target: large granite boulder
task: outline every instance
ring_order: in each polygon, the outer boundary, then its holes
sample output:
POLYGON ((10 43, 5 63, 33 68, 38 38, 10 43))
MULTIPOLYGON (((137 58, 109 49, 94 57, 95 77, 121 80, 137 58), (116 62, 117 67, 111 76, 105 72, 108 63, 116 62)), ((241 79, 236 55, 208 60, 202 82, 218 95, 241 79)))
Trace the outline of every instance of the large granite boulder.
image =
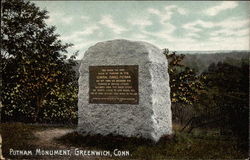
POLYGON ((80 75, 79 82, 78 105, 78 132, 85 135, 94 135, 98 134, 105 135, 111 134, 116 135, 120 135, 128 137, 140 137, 150 139, 156 142, 164 135, 168 135, 172 134, 172 120, 170 94, 168 68, 168 64, 165 56, 159 48, 147 42, 133 41, 119 39, 104 42, 100 42, 89 48, 85 53, 79 69, 80 75), (123 89, 118 93, 113 93, 117 91, 116 84, 120 87, 130 88, 130 90, 123 89), (126 80, 121 76, 125 74, 128 75, 126 80), (123 74, 116 77, 112 74, 123 74), (130 83, 120 83, 121 80, 130 83), (117 82, 117 83, 105 83, 107 82, 117 82), (114 71, 121 71, 124 73, 118 72, 114 71))

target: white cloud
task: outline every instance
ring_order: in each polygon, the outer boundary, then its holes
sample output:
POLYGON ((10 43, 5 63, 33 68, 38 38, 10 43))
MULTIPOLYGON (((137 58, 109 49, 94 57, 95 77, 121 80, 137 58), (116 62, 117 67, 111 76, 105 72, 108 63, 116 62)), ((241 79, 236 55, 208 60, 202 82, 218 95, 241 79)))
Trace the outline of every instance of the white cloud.
POLYGON ((73 48, 74 49, 76 50, 85 49, 89 47, 95 43, 97 42, 95 41, 89 41, 85 39, 81 41, 81 42, 74 45, 73 48))
POLYGON ((160 21, 162 24, 167 23, 171 20, 173 12, 169 11, 168 11, 164 13, 160 16, 161 21, 160 19, 160 21))
POLYGON ((187 32, 186 36, 192 38, 200 38, 200 35, 196 33, 190 33, 192 32, 188 33, 187 32))
POLYGON ((60 20, 65 24, 69 24, 73 21, 73 17, 72 17, 66 16, 68 17, 64 17, 60 20))
POLYGON ((73 41, 78 42, 76 41, 81 41, 84 36, 87 36, 92 34, 96 31, 100 29, 100 27, 96 25, 90 25, 85 27, 87 28, 82 31, 77 31, 73 33, 69 34, 71 35, 61 37, 62 40, 66 42, 69 41, 73 41))
POLYGON ((154 41, 152 43, 157 45, 158 47, 163 48, 168 48, 173 51, 180 50, 194 50, 193 45, 195 45, 199 43, 199 41, 197 41, 194 39, 186 36, 184 37, 177 37, 167 34, 166 33, 163 40, 161 36, 160 39, 157 35, 155 38, 153 38, 154 41))
POLYGON ((102 16, 101 21, 100 19, 99 23, 113 30, 116 34, 120 34, 125 31, 128 30, 123 27, 115 23, 111 15, 104 15, 106 16, 102 16))
POLYGON ((62 15, 63 14, 56 12, 50 12, 49 17, 50 18, 46 19, 46 23, 50 25, 54 25, 58 20, 57 16, 58 17, 62 15))
POLYGON ((132 38, 143 40, 141 39, 146 39, 148 37, 146 35, 142 34, 134 34, 133 33, 132 38))
POLYGON ((237 36, 249 36, 250 34, 250 30, 248 27, 247 29, 243 29, 236 32, 235 31, 236 35, 237 36))
POLYGON ((179 7, 175 5, 169 5, 171 6, 166 6, 165 9, 167 12, 171 12, 171 14, 175 11, 180 14, 183 15, 189 14, 187 13, 189 12, 185 9, 181 7, 179 7))
POLYGON ((227 19, 224 21, 217 23, 217 27, 218 26, 226 28, 231 28, 235 29, 247 26, 249 27, 250 21, 249 19, 242 19, 234 18, 230 18, 228 19, 227 19))
POLYGON ((214 16, 225 10, 230 9, 232 9, 238 6, 238 2, 234 1, 224 1, 220 3, 220 4, 207 9, 207 10, 204 11, 205 14, 212 16, 214 16))
POLYGON ((49 17, 46 21, 47 24, 52 25, 60 24, 61 23, 65 25, 72 24, 70 23, 74 20, 73 16, 68 16, 63 13, 59 12, 50 12, 49 17))
POLYGON ((141 33, 143 33, 145 35, 152 36, 156 38, 161 38, 168 41, 170 41, 172 40, 168 37, 171 37, 171 34, 175 31, 176 27, 173 25, 169 23, 164 24, 162 25, 163 29, 159 31, 155 32, 150 32, 144 29, 144 27, 141 31, 141 33))
POLYGON ((74 46, 70 48, 70 52, 72 52, 72 53, 78 50, 79 50, 79 56, 78 54, 77 59, 79 59, 79 60, 83 58, 85 52, 88 48, 96 43, 97 43, 98 40, 93 40, 83 39, 79 42, 74 44, 74 46))
POLYGON ((184 24, 182 27, 187 30, 193 32, 200 32, 204 30, 205 29, 209 28, 213 28, 217 27, 223 29, 221 30, 228 29, 239 29, 243 27, 249 26, 250 21, 247 19, 230 18, 220 22, 215 22, 199 20, 192 22, 184 24))
POLYGON ((161 31, 160 30, 159 35, 162 33, 167 34, 172 34, 176 29, 176 28, 173 24, 169 23, 167 23, 163 25, 163 31, 161 31))
POLYGON ((222 29, 215 31, 210 34, 213 36, 246 36, 250 34, 249 32, 249 28, 238 30, 236 30, 228 28, 226 29, 222 29))
POLYGON ((250 49, 249 44, 249 38, 248 36, 242 37, 235 37, 237 38, 232 37, 224 38, 220 36, 221 37, 214 37, 212 38, 208 41, 198 41, 194 42, 186 41, 181 41, 177 43, 172 43, 169 48, 171 48, 174 50, 181 50, 185 51, 190 50, 201 50, 199 51, 206 50, 248 50, 250 49))
POLYGON ((141 18, 136 17, 138 18, 129 19, 127 20, 129 24, 140 26, 142 27, 152 25, 152 23, 149 19, 148 21, 148 18, 143 18, 145 19, 141 18))
MULTIPOLYGON (((149 32, 144 30, 143 33, 144 34, 148 36, 155 37, 152 39, 157 39, 156 43, 157 43, 161 42, 160 43, 164 42, 164 44, 165 45, 166 45, 165 43, 169 43, 170 42, 178 44, 182 42, 196 42, 196 40, 191 37, 186 36, 182 37, 176 37, 170 33, 174 32, 167 29, 157 32, 153 32, 155 33, 149 32)), ((165 46, 163 46, 163 47, 167 47, 165 46)), ((172 29, 173 30, 176 28, 172 29)), ((172 27, 174 27, 173 25, 172 27)))
POLYGON ((215 50, 248 50, 250 49, 249 44, 249 38, 248 36, 242 37, 223 37, 220 36, 216 37, 212 37, 210 40, 210 44, 212 45, 213 43, 213 47, 217 49, 215 50))
POLYGON ((188 13, 188 11, 187 10, 182 8, 178 8, 177 10, 179 14, 183 15, 187 15, 188 13))
POLYGON ((182 15, 187 15, 188 13, 189 12, 185 9, 181 7, 179 7, 175 5, 167 5, 169 6, 165 6, 164 9, 165 10, 159 11, 158 9, 152 8, 148 8, 148 13, 159 16, 160 20, 161 18, 160 22, 163 23, 161 24, 168 23, 169 20, 171 20, 172 16, 174 13, 178 13, 182 15))
POLYGON ((134 33, 130 34, 127 34, 122 37, 123 38, 128 39, 129 41, 129 39, 133 41, 148 41, 150 39, 146 34, 140 33, 134 33))
POLYGON ((94 33, 95 31, 100 29, 100 27, 96 25, 91 25, 87 27, 86 28, 84 31, 79 32, 80 35, 89 35, 94 33))
POLYGON ((183 25, 183 28, 193 32, 199 32, 203 30, 199 27, 206 28, 210 28, 214 27, 214 24, 215 23, 206 21, 198 20, 197 21, 191 22, 183 25))
MULTIPOLYGON (((165 6, 163 10, 159 10, 154 8, 148 8, 147 10, 149 14, 155 15, 160 18, 159 19, 160 24, 159 28, 162 28, 158 31, 150 32, 146 30, 144 27, 141 31, 142 34, 147 36, 148 37, 155 37, 152 39, 158 39, 158 42, 156 41, 158 44, 160 39, 160 43, 164 42, 163 46, 164 45, 166 45, 165 43, 172 42, 174 42, 178 43, 178 41, 195 41, 195 40, 189 37, 183 37, 179 38, 174 36, 173 34, 176 29, 176 25, 175 27, 170 21, 173 15, 176 14, 187 15, 188 13, 188 12, 185 8, 179 7, 175 5, 167 5, 169 6, 165 6)), ((147 24, 149 25, 149 23, 146 23, 144 21, 145 26, 147 24)))
POLYGON ((173 9, 177 8, 176 5, 169 5, 164 7, 165 9, 165 10, 169 11, 173 9))
POLYGON ((148 11, 149 13, 157 15, 161 15, 160 11, 154 8, 149 8, 148 11))
POLYGON ((89 20, 90 18, 87 16, 85 16, 83 15, 79 18, 85 21, 89 20))
POLYGON ((208 41, 194 43, 189 43, 183 44, 184 48, 187 50, 193 50, 190 48, 194 48, 197 50, 236 50, 249 49, 249 23, 250 21, 247 19, 232 18, 228 18, 223 21, 217 22, 215 22, 199 20, 185 24, 182 27, 187 30, 188 34, 186 36, 193 38, 199 38, 199 33, 202 33, 208 29, 210 29, 210 31, 207 36, 208 41))

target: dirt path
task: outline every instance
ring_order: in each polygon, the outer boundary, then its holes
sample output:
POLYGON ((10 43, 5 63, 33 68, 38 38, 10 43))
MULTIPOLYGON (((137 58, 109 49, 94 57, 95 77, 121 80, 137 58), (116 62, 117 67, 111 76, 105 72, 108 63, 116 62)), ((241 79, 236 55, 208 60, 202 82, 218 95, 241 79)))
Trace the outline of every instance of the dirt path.
MULTIPOLYGON (((74 149, 75 147, 66 146, 66 145, 59 143, 55 141, 55 138, 59 138, 71 132, 74 132, 74 129, 66 129, 60 128, 57 128, 53 129, 47 129, 42 131, 38 131, 34 133, 38 140, 33 143, 38 146, 47 150, 52 149, 60 150, 61 149, 74 149)), ((47 159, 62 160, 76 159, 97 160, 101 159, 102 157, 81 156, 77 156, 74 155, 70 156, 46 156, 36 157, 39 159, 47 159)), ((104 159, 111 159, 109 158, 105 158, 104 156, 104 159)), ((85 149, 80 147, 79 149, 85 149)))
POLYGON ((73 129, 65 129, 61 128, 63 129, 55 128, 57 129, 48 129, 41 131, 39 131, 34 133, 35 135, 38 139, 38 141, 34 142, 38 145, 44 147, 56 147, 61 149, 62 148, 66 148, 66 146, 62 144, 57 143, 54 139, 54 138, 58 138, 67 134, 74 131, 73 129))

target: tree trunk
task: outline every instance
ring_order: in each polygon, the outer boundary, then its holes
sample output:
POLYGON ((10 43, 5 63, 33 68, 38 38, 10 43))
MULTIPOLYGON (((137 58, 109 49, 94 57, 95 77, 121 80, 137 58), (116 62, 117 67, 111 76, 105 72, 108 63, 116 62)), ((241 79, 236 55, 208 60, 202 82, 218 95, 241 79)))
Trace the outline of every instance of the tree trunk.
POLYGON ((42 106, 42 98, 38 96, 37 95, 36 102, 35 110, 34 119, 35 124, 36 123, 38 119, 38 114, 39 116, 40 109, 42 106))
POLYGON ((2 109, 3 105, 2 106, 2 101, 0 101, 0 124, 2 121, 2 116, 1 118, 2 113, 2 109))

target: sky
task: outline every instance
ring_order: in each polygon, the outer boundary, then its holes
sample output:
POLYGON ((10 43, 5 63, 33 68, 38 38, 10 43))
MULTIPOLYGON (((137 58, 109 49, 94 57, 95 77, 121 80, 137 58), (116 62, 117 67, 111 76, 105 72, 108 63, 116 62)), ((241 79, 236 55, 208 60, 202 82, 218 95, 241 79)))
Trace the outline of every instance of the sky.
POLYGON ((246 1, 32 1, 39 7, 48 11, 49 19, 45 20, 47 24, 56 26, 56 33, 60 35, 59 39, 66 43, 71 43, 75 45, 68 50, 69 55, 75 51, 79 51, 78 59, 81 59, 88 48, 98 42, 115 39, 126 39, 134 41, 145 41, 153 44, 162 49, 167 48, 171 51, 188 51, 229 50, 250 50, 250 2, 246 1))

